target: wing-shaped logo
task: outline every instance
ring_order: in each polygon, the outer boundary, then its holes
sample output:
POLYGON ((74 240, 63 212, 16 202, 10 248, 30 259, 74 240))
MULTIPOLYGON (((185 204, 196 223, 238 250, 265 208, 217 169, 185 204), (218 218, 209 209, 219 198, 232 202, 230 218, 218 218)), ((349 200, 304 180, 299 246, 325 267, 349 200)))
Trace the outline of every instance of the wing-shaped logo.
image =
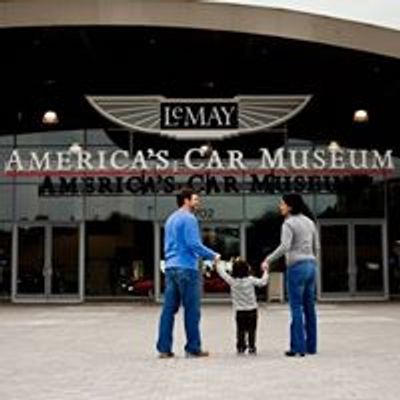
POLYGON ((87 96, 89 103, 102 115, 113 122, 130 130, 158 134, 179 139, 221 139, 232 136, 264 130, 268 130, 290 119, 302 110, 311 99, 311 95, 295 95, 291 96, 239 96, 229 99, 169 99, 162 96, 87 96))

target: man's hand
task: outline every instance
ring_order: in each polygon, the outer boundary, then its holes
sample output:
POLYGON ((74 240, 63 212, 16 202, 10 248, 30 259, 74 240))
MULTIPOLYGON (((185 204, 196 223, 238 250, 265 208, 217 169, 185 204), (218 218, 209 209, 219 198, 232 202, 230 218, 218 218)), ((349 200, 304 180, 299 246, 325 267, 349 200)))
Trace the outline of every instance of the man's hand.
POLYGON ((219 263, 221 259, 221 256, 218 252, 214 258, 213 262, 215 265, 219 263))
POLYGON ((261 264, 261 269, 264 271, 268 272, 269 268, 269 265, 267 261, 265 259, 261 264))

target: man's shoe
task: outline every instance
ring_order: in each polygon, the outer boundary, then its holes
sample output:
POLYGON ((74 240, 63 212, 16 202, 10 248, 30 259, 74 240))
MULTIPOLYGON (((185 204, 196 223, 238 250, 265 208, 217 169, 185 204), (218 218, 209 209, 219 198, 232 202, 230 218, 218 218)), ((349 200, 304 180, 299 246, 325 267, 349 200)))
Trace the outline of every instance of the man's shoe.
POLYGON ((173 358, 174 357, 174 353, 172 352, 161 352, 159 353, 159 357, 160 359, 164 359, 173 358))
POLYGON ((197 358, 208 357, 210 355, 208 351, 201 351, 197 352, 186 352, 186 357, 189 358, 197 358))
POLYGON ((290 357, 304 357, 305 355, 305 353, 296 352, 290 351, 286 351, 285 354, 285 356, 290 357))
POLYGON ((252 355, 256 355, 257 353, 257 352, 256 348, 249 348, 248 353, 252 355))
POLYGON ((240 355, 244 355, 246 348, 238 348, 237 350, 237 354, 240 355))

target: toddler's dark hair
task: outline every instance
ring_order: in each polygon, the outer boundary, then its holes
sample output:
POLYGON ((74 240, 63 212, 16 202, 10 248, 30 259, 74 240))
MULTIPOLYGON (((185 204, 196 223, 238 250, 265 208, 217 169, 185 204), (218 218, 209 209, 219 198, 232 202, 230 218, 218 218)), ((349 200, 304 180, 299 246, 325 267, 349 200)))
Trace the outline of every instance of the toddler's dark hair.
POLYGON ((250 274, 250 266, 244 259, 240 257, 236 257, 233 261, 232 270, 232 277, 235 278, 241 278, 248 277, 250 274))

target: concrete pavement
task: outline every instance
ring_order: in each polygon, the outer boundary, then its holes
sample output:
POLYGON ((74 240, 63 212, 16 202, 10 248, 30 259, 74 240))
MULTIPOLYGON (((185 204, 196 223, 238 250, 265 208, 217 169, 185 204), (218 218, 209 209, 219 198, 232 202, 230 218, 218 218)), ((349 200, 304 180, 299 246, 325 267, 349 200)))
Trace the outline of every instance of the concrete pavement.
POLYGON ((319 354, 301 359, 289 359, 282 356, 288 341, 288 313, 286 305, 260 305, 258 336, 258 355, 238 357, 235 352, 235 335, 232 311, 229 305, 204 305, 202 322, 204 347, 212 353, 209 359, 186 359, 183 355, 184 338, 181 313, 177 319, 175 329, 175 359, 159 360, 154 348, 160 306, 145 304, 88 304, 77 306, 22 306, 0 305, 0 400, 48 400, 169 399, 173 400, 186 399, 194 400, 221 399, 271 399, 393 400, 400 397, 400 303, 383 303, 378 304, 319 304, 319 354))

